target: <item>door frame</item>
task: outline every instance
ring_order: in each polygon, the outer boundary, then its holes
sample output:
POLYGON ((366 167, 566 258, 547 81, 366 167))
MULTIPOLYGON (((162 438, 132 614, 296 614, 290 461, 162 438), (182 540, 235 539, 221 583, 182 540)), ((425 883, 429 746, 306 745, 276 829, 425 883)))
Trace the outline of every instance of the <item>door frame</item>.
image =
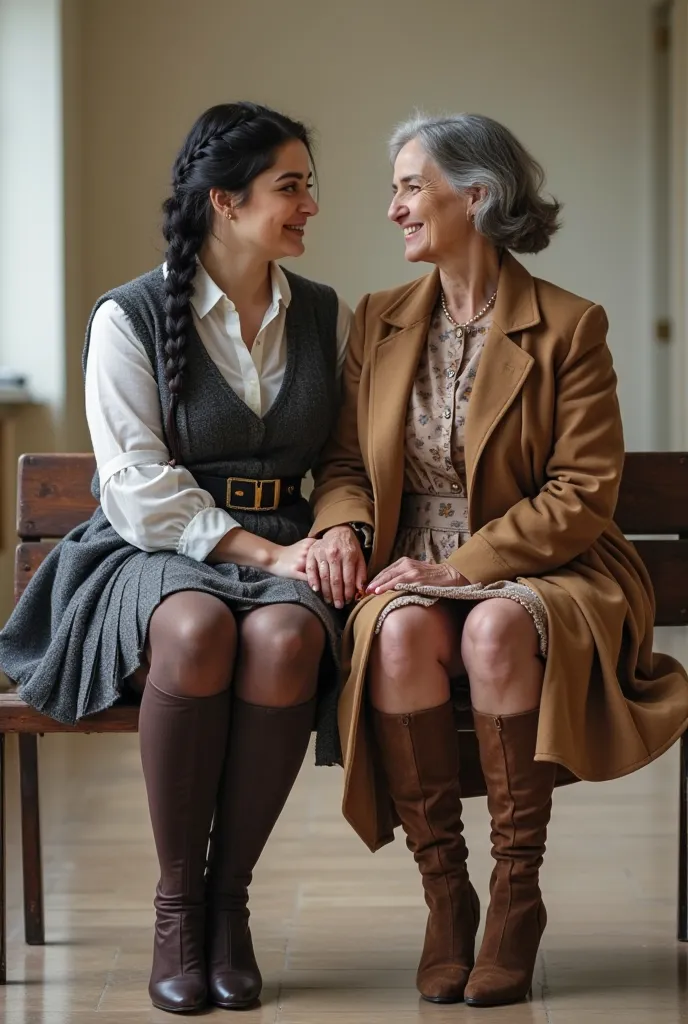
POLYGON ((672 331, 672 354, 671 433, 673 448, 688 450, 688 0, 674 0, 672 12, 671 41, 671 88, 672 98, 671 135, 670 202, 673 213, 670 230, 670 300, 672 331))

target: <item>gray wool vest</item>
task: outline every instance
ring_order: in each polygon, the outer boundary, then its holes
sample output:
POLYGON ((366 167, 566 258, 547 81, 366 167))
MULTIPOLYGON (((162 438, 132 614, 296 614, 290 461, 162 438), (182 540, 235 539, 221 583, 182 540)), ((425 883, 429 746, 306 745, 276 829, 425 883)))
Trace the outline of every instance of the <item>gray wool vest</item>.
MULTIPOLYGON (((332 289, 286 271, 293 297, 286 313, 287 359, 284 379, 277 398, 264 417, 257 416, 233 391, 209 356, 193 325, 186 350, 187 363, 182 394, 177 412, 177 423, 185 467, 193 473, 264 479, 304 476, 315 462, 333 426, 338 406, 339 390, 336 378, 338 298, 332 289)), ((163 426, 171 400, 165 377, 165 298, 163 270, 161 266, 101 297, 96 304, 89 320, 83 357, 85 371, 94 314, 104 301, 112 298, 122 308, 149 357, 158 386, 163 426)), ((98 474, 93 481, 93 496, 99 497, 98 474)))

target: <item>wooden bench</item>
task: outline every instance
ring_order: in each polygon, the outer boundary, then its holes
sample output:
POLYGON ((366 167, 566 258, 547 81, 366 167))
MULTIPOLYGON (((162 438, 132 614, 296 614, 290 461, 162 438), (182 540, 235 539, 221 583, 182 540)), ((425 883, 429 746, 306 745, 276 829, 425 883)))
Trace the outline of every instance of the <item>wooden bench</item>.
MULTIPOLYGON (((627 454, 616 520, 627 535, 649 537, 635 542, 654 583, 657 603, 656 626, 688 626, 688 453, 634 453, 627 454)), ((25 935, 28 945, 44 944, 44 924, 39 805, 37 736, 52 732, 135 732, 138 725, 138 706, 116 706, 68 728, 29 708, 13 690, 0 694, 0 985, 6 981, 5 878, 4 734, 19 733, 25 935)), ((15 569, 15 602, 19 598, 36 570, 56 541, 90 516, 96 504, 90 494, 90 482, 95 467, 92 455, 65 454, 61 455, 24 455, 19 462, 17 547, 15 569)), ((688 744, 684 735, 681 742, 678 912, 678 939, 688 942, 688 744)))

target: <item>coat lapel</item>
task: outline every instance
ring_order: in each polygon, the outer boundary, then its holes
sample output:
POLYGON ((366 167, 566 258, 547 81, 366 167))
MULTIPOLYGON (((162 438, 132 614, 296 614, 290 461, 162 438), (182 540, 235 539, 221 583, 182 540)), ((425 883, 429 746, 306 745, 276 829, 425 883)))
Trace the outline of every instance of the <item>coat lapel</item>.
POLYGON ((492 325, 486 339, 466 416, 465 437, 467 484, 469 499, 482 452, 494 431, 519 394, 534 362, 533 357, 520 347, 521 331, 534 327, 541 320, 534 279, 525 268, 507 252, 502 260, 492 325))
POLYGON ((483 451, 491 435, 518 395, 527 377, 533 363, 533 357, 526 353, 493 322, 485 342, 466 415, 465 436, 465 449, 468 495, 470 496, 477 467, 483 451))
MULTIPOLYGON (((430 320, 439 292, 439 274, 435 272, 411 285, 403 297, 382 314, 382 319, 391 326, 391 331, 378 342, 372 352, 371 367, 370 420, 372 427, 370 454, 371 473, 378 512, 383 508, 399 510, 403 491, 405 431, 407 408, 418 365, 427 339, 430 320)), ((396 532, 397 524, 380 519, 376 524, 376 550, 386 560, 396 532)))

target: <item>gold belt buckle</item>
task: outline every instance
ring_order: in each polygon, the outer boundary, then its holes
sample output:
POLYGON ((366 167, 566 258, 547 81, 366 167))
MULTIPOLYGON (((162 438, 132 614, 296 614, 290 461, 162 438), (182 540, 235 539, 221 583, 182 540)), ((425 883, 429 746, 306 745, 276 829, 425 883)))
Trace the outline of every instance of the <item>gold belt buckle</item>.
POLYGON ((280 501, 281 481, 278 479, 263 481, 246 478, 227 478, 226 489, 226 507, 229 509, 251 511, 276 511, 280 501), (262 505, 263 489, 266 484, 274 485, 274 503, 270 505, 262 505), (243 503, 237 503, 236 498, 249 499, 251 487, 253 491, 253 504, 243 503))

